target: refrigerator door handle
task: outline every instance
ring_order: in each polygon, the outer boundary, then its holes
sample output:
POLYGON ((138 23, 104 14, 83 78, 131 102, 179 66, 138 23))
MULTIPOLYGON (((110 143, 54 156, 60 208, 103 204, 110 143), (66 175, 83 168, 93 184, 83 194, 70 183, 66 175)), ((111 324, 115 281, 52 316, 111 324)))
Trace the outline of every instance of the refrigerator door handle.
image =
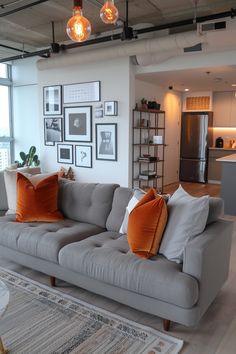
POLYGON ((180 158, 180 160, 189 161, 207 161, 207 159, 205 158, 197 158, 193 159, 189 158, 180 158))

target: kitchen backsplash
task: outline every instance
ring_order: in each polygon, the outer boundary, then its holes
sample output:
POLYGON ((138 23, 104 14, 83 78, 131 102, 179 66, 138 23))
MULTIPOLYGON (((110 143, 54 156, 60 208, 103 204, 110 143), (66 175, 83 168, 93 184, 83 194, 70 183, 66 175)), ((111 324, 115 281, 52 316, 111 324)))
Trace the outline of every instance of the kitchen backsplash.
POLYGON ((215 147, 215 142, 218 137, 222 137, 224 141, 224 148, 232 148, 233 145, 236 140, 236 128, 213 128, 213 147, 215 147))

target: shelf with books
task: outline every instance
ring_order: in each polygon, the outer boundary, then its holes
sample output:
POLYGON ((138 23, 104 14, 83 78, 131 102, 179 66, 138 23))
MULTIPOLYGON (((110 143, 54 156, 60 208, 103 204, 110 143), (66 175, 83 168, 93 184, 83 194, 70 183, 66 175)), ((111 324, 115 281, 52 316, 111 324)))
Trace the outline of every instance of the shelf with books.
POLYGON ((136 178, 134 178, 134 181, 147 181, 145 182, 157 179, 162 179, 163 177, 162 175, 150 176, 149 177, 149 178, 140 177, 140 175, 136 178))
POLYGON ((133 125, 132 156, 133 154, 132 183, 133 187, 145 188, 149 187, 153 187, 159 191, 157 192, 163 193, 164 185, 164 171, 165 149, 166 146, 165 141, 165 111, 153 110, 133 110, 133 125))
POLYGON ((140 163, 149 164, 164 162, 164 160, 159 160, 161 159, 154 161, 139 160, 136 160, 132 162, 135 163, 139 163, 142 164, 140 163))

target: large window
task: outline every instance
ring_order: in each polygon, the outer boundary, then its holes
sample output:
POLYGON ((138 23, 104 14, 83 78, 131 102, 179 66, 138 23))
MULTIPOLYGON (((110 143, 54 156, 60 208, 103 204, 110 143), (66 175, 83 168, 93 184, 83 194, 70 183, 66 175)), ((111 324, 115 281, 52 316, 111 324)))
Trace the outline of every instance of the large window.
POLYGON ((4 168, 10 164, 11 160, 13 139, 11 125, 11 84, 12 86, 10 71, 10 67, 6 64, 0 63, 0 170, 4 169, 4 168))
POLYGON ((8 68, 9 69, 8 65, 1 63, 0 64, 0 78, 8 79, 9 77, 9 73, 7 72, 9 72, 8 68))

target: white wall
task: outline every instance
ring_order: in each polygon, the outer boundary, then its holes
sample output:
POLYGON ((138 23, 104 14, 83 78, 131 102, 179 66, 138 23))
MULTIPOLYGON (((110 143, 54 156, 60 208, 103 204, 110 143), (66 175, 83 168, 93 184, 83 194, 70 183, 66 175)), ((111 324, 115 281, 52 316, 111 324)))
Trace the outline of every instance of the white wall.
POLYGON ((15 159, 19 160, 19 151, 28 151, 31 145, 35 145, 40 156, 40 136, 39 117, 38 94, 38 83, 36 62, 37 58, 31 58, 29 59, 19 60, 14 62, 12 71, 13 81, 13 119, 15 143, 15 159))
POLYGON ((173 91, 167 91, 157 84, 150 83, 136 78, 135 89, 135 93, 136 103, 140 104, 140 99, 145 98, 148 100, 154 100, 159 103, 161 103, 161 109, 165 110, 166 114, 165 115, 166 122, 165 139, 167 145, 165 149, 165 157, 164 180, 165 185, 178 181, 179 161, 179 144, 180 126, 179 124, 181 116, 181 94, 177 92, 173 91))
MULTIPOLYGON (((128 186, 129 182, 129 148, 130 144, 129 131, 130 122, 129 121, 131 108, 130 103, 130 87, 131 83, 130 72, 130 63, 129 58, 122 58, 113 60, 87 64, 44 70, 38 72, 39 92, 39 112, 41 149, 40 154, 43 169, 47 171, 57 171, 62 165, 67 168, 71 166, 75 172, 77 180, 83 182, 117 183, 123 186, 128 186), (101 80, 101 102, 105 101, 114 100, 118 101, 118 117, 105 117, 101 119, 97 119, 93 117, 93 136, 92 143, 84 143, 86 145, 91 145, 93 149, 93 168, 83 168, 72 165, 64 165, 57 162, 57 146, 44 146, 43 111, 43 86, 54 85, 60 85, 74 83, 93 81, 101 80), (117 143, 118 149, 118 161, 102 161, 96 160, 95 133, 95 123, 118 123, 117 131, 118 139, 117 143)), ((80 104, 76 104, 73 106, 82 106, 91 105, 94 107, 99 103, 80 104)), ((83 143, 79 142, 65 142, 68 144, 79 145, 83 143)))

